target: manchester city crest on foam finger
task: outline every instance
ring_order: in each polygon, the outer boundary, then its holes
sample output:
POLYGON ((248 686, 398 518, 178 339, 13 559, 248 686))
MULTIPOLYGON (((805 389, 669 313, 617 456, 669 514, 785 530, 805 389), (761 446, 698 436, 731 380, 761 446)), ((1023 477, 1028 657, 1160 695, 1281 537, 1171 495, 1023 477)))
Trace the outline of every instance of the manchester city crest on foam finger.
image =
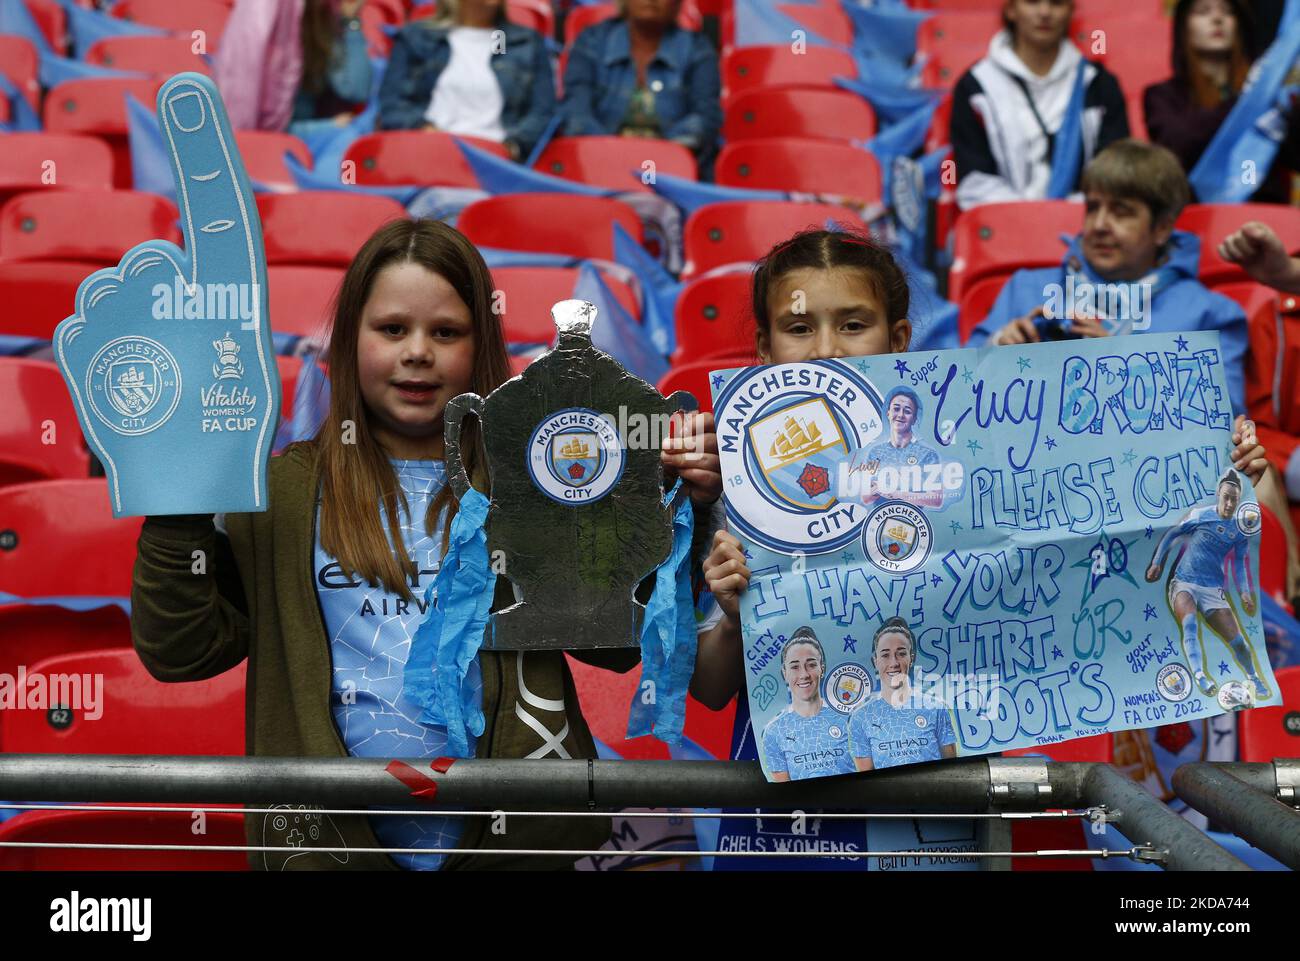
POLYGON ((280 406, 280 386, 267 310, 265 255, 260 221, 250 185, 218 91, 209 78, 195 74, 179 74, 159 89, 156 114, 171 161, 185 249, 163 240, 149 240, 124 253, 117 267, 92 272, 78 288, 74 314, 56 328, 53 347, 87 442, 104 467, 114 516, 260 511, 267 509, 267 471, 280 406))
POLYGON ((861 503, 839 498, 837 486, 841 465, 847 464, 855 452, 883 434, 884 402, 876 388, 847 364, 832 359, 771 367, 750 368, 736 372, 715 404, 720 460, 728 501, 728 518, 740 535, 781 553, 821 554, 843 547, 858 537, 869 510, 861 503), (768 504, 765 526, 751 525, 732 504, 768 504))

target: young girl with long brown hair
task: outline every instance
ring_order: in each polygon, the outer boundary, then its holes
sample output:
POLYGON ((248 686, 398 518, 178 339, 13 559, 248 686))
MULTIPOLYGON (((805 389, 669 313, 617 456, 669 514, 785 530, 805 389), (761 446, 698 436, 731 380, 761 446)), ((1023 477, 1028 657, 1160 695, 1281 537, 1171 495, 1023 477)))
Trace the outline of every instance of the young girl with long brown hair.
MULTIPOLYGON (((415 630, 428 613, 425 592, 439 568, 456 502, 445 482, 443 412, 448 401, 465 391, 486 395, 510 376, 500 319, 491 309, 493 283, 480 253, 459 232, 439 222, 400 220, 381 227, 363 246, 344 277, 333 318, 329 359, 330 413, 314 440, 293 444, 270 462, 268 511, 226 515, 220 530, 210 515, 151 517, 144 522, 134 574, 132 624, 135 647, 151 674, 163 681, 189 681, 215 676, 247 660, 247 751, 256 756, 435 758, 447 753, 447 729, 421 721, 421 709, 403 694, 403 672, 415 630)), ((604 819, 512 819, 505 834, 491 833, 488 818, 318 816, 298 836, 300 854, 257 854, 255 863, 268 869, 487 866, 565 866, 573 858, 403 854, 359 854, 353 849, 596 848, 609 836, 604 819)), ((469 749, 481 758, 593 758, 595 750, 562 652, 483 653, 470 666, 469 683, 480 688, 484 725, 469 749)), ((293 846, 284 815, 249 815, 248 838, 255 845, 293 846)), ((483 457, 468 423, 461 438, 468 474, 481 484, 483 457)), ((636 660, 620 654, 585 655, 584 659, 627 670, 636 660)), ((510 603, 509 581, 499 578, 496 601, 510 603)))

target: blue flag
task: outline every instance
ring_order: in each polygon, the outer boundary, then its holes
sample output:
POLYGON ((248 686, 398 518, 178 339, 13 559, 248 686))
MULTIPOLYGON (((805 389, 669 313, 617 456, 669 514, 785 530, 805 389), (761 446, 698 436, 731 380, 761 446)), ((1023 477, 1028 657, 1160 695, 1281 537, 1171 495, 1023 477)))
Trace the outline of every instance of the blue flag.
POLYGON ((54 55, 53 49, 22 0, 0 0, 0 33, 21 36, 33 44, 40 56, 54 55))
POLYGON ((7 126, 12 131, 22 132, 39 131, 42 123, 24 93, 17 88, 6 76, 0 73, 0 96, 9 102, 11 120, 7 126))
POLYGON ((652 188, 680 208, 688 215, 703 206, 714 203, 730 201, 784 201, 790 199, 790 195, 784 191, 757 190, 697 182, 663 173, 658 173, 652 188))
POLYGON ((841 6, 854 25, 854 46, 894 58, 901 63, 909 62, 916 53, 916 36, 919 25, 932 14, 927 11, 914 11, 900 7, 864 7, 846 0, 842 0, 841 6))
POLYGON ((66 81, 81 79, 147 77, 145 73, 117 70, 51 54, 42 54, 40 58, 39 75, 40 84, 48 90, 66 81))
POLYGON ((168 36, 170 32, 156 27, 140 24, 95 10, 86 9, 68 0, 58 0, 67 18, 70 45, 79 59, 84 59, 91 46, 101 38, 119 36, 168 36))
POLYGON ((1254 81, 1242 93, 1187 179, 1201 203, 1235 203, 1247 200, 1267 176, 1280 145, 1287 135, 1287 122, 1294 86, 1286 83, 1300 56, 1300 1, 1289 0, 1276 39, 1256 64, 1254 81))
POLYGON ((922 107, 941 98, 942 92, 916 88, 890 88, 878 86, 870 82, 852 78, 836 77, 834 82, 843 89, 848 90, 863 97, 871 103, 878 117, 884 125, 896 123, 905 119, 922 107))
POLYGON ((1082 161, 1082 132, 1081 128, 1085 90, 1084 78, 1086 65, 1086 60, 1078 65, 1073 90, 1054 143, 1052 165, 1046 196, 1051 199, 1065 199, 1072 193, 1078 180, 1082 161))
POLYGON ((590 263, 584 261, 580 266, 573 297, 594 304, 597 308, 597 318, 592 330, 592 342, 615 359, 636 376, 655 385, 668 372, 669 366, 665 358, 657 349, 646 331, 622 306, 612 294, 597 269, 590 263))
POLYGON ((616 262, 631 270, 637 279, 642 291, 642 325, 658 352, 666 356, 675 351, 675 335, 674 318, 676 301, 684 285, 672 277, 655 258, 650 254, 616 222, 614 228, 614 257, 616 262))
POLYGON ((134 190, 156 193, 175 202, 176 198, 171 162, 164 147, 161 131, 154 111, 139 103, 133 95, 126 96, 128 134, 134 190))
POLYGON ((791 17, 783 13, 772 0, 734 0, 734 46, 738 48, 755 46, 790 45, 796 31, 802 31, 809 46, 837 46, 791 17))
POLYGON ((466 158, 478 180, 481 188, 493 195, 516 193, 541 192, 554 192, 580 194, 588 196, 612 196, 615 191, 557 177, 537 171, 491 153, 458 138, 455 142, 466 158))

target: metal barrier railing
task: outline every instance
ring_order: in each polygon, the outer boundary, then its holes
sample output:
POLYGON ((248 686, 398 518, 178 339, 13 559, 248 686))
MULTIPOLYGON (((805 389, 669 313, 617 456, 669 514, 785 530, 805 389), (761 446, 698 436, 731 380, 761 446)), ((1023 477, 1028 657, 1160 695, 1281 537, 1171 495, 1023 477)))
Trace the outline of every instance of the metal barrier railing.
MULTIPOLYGON (((0 755, 0 796, 23 802, 98 802, 93 809, 105 811, 104 803, 145 801, 213 812, 228 804, 241 814, 258 813, 287 800, 320 807, 322 813, 411 816, 413 810, 430 814, 589 817, 630 808, 733 808, 810 809, 827 818, 971 818, 981 826, 980 850, 950 854, 926 851, 887 852, 857 851, 840 855, 867 858, 893 856, 966 857, 1006 866, 1011 857, 1128 858, 1156 863, 1173 870, 1247 870, 1247 866, 1125 776, 1106 764, 1049 762, 1034 758, 976 758, 878 771, 867 777, 847 777, 777 784, 767 782, 756 762, 463 759, 432 767, 426 759, 109 756, 13 755, 0 755), (1012 820, 1073 818, 1112 824, 1134 847, 1115 849, 1026 852, 1009 850, 1012 820), (426 786, 417 792, 389 771, 393 764, 413 767, 426 786)), ((1294 761, 1271 764, 1195 765, 1228 776, 1266 802, 1294 783, 1294 761)), ((1234 794, 1224 809, 1267 825, 1246 838, 1270 853, 1275 846, 1268 816, 1234 794)), ((837 856, 837 852, 673 852, 671 856, 782 857, 837 856)), ((628 850, 567 852, 495 849, 473 853, 628 857, 628 850)), ((268 850, 260 847, 194 845, 175 850, 268 850)), ((451 853, 445 852, 374 849, 373 853, 451 853)), ((1207 805, 1216 788, 1195 796, 1207 805)), ((674 811, 673 817, 717 816, 674 811)), ((22 841, 13 846, 36 847, 43 842, 22 841)), ((1291 809, 1272 802, 1286 816, 1291 809)), ((1193 771, 1193 785, 1204 780, 1193 771)))
POLYGON ((1176 794, 1195 809, 1293 870, 1300 870, 1300 809, 1287 805, 1297 803, 1296 789, 1300 786, 1300 760, 1275 762, 1275 782, 1271 789, 1265 783, 1245 781, 1232 766, 1201 763, 1183 765, 1174 772, 1173 785, 1176 794))

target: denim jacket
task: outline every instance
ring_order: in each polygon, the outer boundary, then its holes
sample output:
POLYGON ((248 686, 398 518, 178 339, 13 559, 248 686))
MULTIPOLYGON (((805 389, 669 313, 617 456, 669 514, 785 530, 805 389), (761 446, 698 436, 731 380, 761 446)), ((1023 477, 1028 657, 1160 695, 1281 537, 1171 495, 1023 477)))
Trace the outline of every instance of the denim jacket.
MULTIPOLYGON (((664 34, 658 50, 647 66, 645 79, 655 97, 655 109, 664 138, 682 143, 696 153, 703 166, 714 154, 722 119, 719 66, 715 50, 703 34, 672 26, 664 34)), ((598 23, 580 33, 571 50, 564 75, 565 135, 616 134, 637 86, 637 70, 631 55, 628 23, 622 17, 598 23)))
MULTIPOLYGON (((522 158, 528 155, 556 110, 553 75, 547 49, 542 36, 532 29, 506 22, 497 27, 505 34, 502 52, 492 54, 491 66, 501 88, 504 100, 501 119, 507 138, 519 145, 522 158)), ((420 129, 425 123, 425 116, 438 78, 450 59, 449 28, 418 21, 403 28, 396 37, 379 93, 379 129, 420 129)))

